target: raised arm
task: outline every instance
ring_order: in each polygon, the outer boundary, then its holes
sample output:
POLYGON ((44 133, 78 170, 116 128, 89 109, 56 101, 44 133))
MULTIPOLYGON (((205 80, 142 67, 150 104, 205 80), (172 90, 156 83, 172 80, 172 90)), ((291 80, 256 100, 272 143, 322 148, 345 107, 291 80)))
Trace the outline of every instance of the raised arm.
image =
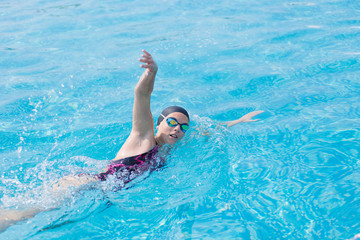
POLYGON ((154 134, 154 128, 152 116, 150 108, 150 100, 151 94, 153 90, 154 82, 157 71, 157 65, 150 54, 147 51, 143 50, 143 54, 141 59, 138 60, 143 63, 145 63, 139 66, 146 69, 137 84, 135 88, 135 96, 133 110, 133 117, 132 132, 142 135, 146 135, 150 134, 153 138, 154 134))
POLYGON ((261 111, 254 111, 247 114, 236 120, 221 123, 222 125, 226 125, 227 127, 231 127, 239 123, 253 122, 261 120, 259 119, 251 119, 254 117, 264 112, 264 111, 259 110, 261 111))
POLYGON ((156 145, 154 134, 154 125, 150 107, 150 100, 151 94, 153 90, 156 73, 158 68, 156 63, 151 56, 147 51, 143 50, 144 55, 143 53, 139 61, 144 64, 139 65, 146 70, 140 78, 135 88, 135 96, 133 110, 133 115, 132 128, 131 132, 129 136, 117 154, 115 159, 118 159, 136 155, 141 154, 148 151, 156 145))

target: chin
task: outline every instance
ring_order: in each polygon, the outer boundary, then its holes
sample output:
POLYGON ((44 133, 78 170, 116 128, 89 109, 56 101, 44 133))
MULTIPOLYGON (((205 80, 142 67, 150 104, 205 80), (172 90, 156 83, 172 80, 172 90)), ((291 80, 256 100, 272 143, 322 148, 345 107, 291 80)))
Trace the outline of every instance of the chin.
POLYGON ((168 141, 169 142, 167 143, 172 145, 178 142, 179 139, 171 139, 168 141))

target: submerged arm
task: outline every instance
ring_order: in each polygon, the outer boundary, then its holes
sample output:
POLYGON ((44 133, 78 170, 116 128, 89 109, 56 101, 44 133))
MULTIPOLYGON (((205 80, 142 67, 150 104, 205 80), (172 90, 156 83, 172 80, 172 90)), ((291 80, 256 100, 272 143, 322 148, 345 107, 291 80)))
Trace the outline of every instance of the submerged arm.
POLYGON ((18 209, 1 209, 0 212, 0 233, 5 230, 12 225, 16 224, 16 223, 33 217, 37 214, 44 211, 38 208, 32 208, 30 209, 26 209, 22 210, 18 209))
POLYGON ((0 209, 0 233, 18 222, 23 221, 27 219, 32 218, 39 213, 49 211, 56 209, 63 200, 61 201, 65 195, 69 193, 71 189, 78 191, 87 188, 91 188, 90 184, 95 183, 99 181, 95 176, 85 174, 83 175, 74 176, 70 175, 62 178, 57 183, 53 185, 50 191, 49 196, 54 197, 55 202, 53 207, 46 208, 38 207, 34 207, 22 209, 0 209))

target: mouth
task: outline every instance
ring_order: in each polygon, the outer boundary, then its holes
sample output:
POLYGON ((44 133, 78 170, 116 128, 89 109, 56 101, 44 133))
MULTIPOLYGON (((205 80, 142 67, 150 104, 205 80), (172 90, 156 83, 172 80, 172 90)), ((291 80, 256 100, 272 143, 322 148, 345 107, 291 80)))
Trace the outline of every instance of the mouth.
POLYGON ((170 134, 171 139, 172 138, 176 138, 177 139, 178 138, 177 135, 173 134, 170 134))

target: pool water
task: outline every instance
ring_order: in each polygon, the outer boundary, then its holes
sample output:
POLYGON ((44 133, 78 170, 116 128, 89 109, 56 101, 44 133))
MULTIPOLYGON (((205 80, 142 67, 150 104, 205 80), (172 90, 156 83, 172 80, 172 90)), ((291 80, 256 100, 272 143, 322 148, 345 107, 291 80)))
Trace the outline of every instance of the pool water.
POLYGON ((0 174, 0 208, 25 208, 35 206, 49 208, 60 201, 60 208, 41 213, 31 219, 18 223, 0 234, 0 239, 350 239, 360 232, 360 17, 360 5, 358 1, 341 0, 295 1, 228 1, 173 1, 155 0, 150 3, 136 0, 110 1, 31 0, 14 2, 2 0, 0 4, 0 174), (163 108, 171 104, 183 105, 191 114, 191 128, 184 139, 176 145, 164 168, 136 179, 127 190, 113 191, 114 183, 108 182, 95 189, 77 192, 70 191, 59 201, 47 191, 56 180, 70 174, 99 172, 114 158, 131 129, 133 89, 142 72, 137 61, 143 48, 148 50, 157 61, 159 68, 151 105, 155 120, 163 108), (253 110, 264 110, 257 122, 240 124, 229 129, 219 126, 219 122, 236 119, 253 110))

